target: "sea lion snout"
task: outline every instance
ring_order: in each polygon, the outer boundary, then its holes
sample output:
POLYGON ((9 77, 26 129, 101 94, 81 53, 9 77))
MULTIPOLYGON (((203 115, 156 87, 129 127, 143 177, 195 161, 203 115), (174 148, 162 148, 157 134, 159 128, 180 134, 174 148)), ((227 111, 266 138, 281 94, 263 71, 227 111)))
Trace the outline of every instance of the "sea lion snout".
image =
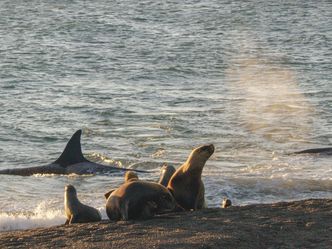
POLYGON ((213 152, 214 154, 215 148, 213 144, 208 144, 210 145, 206 145, 203 147, 203 151, 204 150, 208 151, 212 156, 213 152))

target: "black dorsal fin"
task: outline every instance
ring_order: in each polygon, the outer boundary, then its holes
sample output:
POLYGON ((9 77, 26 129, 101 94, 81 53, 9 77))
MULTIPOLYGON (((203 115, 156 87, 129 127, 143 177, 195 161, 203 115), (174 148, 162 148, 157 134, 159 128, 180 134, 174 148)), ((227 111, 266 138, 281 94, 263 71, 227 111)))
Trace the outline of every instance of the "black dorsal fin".
POLYGON ((82 162, 89 162, 83 155, 82 153, 80 140, 82 132, 82 130, 77 130, 73 135, 67 144, 64 150, 60 156, 54 163, 66 167, 66 166, 82 162))

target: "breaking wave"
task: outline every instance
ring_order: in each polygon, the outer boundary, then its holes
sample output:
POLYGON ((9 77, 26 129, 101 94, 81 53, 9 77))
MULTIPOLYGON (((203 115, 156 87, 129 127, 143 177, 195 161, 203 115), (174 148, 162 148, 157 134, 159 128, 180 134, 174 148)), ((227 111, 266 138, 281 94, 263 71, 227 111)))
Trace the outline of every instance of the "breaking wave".
MULTIPOLYGON (((49 209, 47 204, 44 200, 32 211, 25 211, 10 213, 12 212, 0 212, 0 232, 3 231, 21 230, 37 228, 48 227, 60 225, 64 224, 66 220, 65 214, 63 209, 49 209)), ((102 215, 103 219, 107 218, 105 208, 98 208, 102 215)))

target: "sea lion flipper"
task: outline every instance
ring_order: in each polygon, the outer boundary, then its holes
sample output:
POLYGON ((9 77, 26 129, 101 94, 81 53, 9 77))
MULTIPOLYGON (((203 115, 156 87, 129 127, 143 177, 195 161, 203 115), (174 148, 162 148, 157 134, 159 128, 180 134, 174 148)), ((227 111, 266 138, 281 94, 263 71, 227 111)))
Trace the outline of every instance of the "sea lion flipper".
POLYGON ((120 209, 122 220, 129 220, 128 213, 129 206, 129 202, 127 201, 126 201, 123 206, 124 207, 120 209))
POLYGON ((70 220, 68 219, 66 219, 66 221, 64 225, 69 225, 70 220))
POLYGON ((149 219, 153 217, 156 212, 156 211, 158 207, 157 203, 156 203, 153 201, 148 201, 142 209, 141 218, 144 219, 149 219))
POLYGON ((78 223, 79 223, 79 219, 78 215, 72 215, 70 220, 69 224, 78 223))
POLYGON ((196 207, 193 209, 197 210, 198 209, 202 209, 207 207, 206 204, 204 193, 205 193, 204 185, 202 184, 200 188, 199 187, 198 192, 196 198, 194 207, 196 207))
POLYGON ((89 162, 83 155, 81 148, 81 144, 80 142, 82 131, 83 130, 78 130, 73 134, 71 138, 68 142, 64 150, 60 156, 54 163, 54 164, 58 164, 62 166, 63 167, 74 164, 84 162, 89 162))

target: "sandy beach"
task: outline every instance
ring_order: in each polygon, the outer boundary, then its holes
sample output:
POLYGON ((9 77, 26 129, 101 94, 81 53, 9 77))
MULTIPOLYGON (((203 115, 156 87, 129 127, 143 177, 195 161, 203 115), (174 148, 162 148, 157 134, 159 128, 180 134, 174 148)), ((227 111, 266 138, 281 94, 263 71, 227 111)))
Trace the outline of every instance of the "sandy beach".
POLYGON ((332 199, 311 199, 307 200, 269 204, 257 204, 239 207, 235 206, 225 209, 212 208, 199 211, 167 214, 161 215, 149 220, 113 222, 106 220, 97 223, 77 224, 66 226, 62 225, 54 227, 28 230, 4 232, 0 233, 0 248, 126 248, 234 248, 332 248, 332 199))

